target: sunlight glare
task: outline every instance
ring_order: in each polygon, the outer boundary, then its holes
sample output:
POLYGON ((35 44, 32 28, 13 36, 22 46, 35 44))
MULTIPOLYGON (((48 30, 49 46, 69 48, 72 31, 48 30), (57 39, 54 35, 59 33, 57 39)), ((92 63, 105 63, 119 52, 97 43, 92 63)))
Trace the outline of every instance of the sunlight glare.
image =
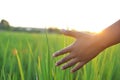
POLYGON ((48 0, 3 0, 1 1, 0 10, 3 12, 1 13, 0 14, 0 20, 3 19, 4 19, 10 22, 10 25, 17 27, 19 26, 22 27, 35 27, 39 28, 52 27, 50 26, 54 27, 54 26, 61 29, 73 29, 81 31, 99 32, 114 22, 119 19, 120 15, 120 11, 118 11, 120 6, 118 1, 113 0, 99 0, 100 1, 92 0, 70 0, 48 0), (108 1, 109 1, 109 5, 108 2, 108 1), (6 5, 8 6, 3 6, 6 5), (107 3, 107 7, 106 5, 107 3))

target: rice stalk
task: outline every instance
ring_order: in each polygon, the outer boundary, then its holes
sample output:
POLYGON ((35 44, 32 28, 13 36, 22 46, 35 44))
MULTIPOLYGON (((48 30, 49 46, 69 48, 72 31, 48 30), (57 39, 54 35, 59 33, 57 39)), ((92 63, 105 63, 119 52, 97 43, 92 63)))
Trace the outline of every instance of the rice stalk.
POLYGON ((22 67, 21 61, 18 54, 17 49, 16 50, 15 48, 14 53, 16 56, 17 60, 20 73, 21 77, 21 80, 24 80, 24 75, 22 67))

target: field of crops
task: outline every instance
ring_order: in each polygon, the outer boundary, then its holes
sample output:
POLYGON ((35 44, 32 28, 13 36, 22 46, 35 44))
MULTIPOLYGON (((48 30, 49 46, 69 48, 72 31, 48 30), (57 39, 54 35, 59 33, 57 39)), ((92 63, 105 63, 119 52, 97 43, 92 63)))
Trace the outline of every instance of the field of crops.
POLYGON ((103 51, 100 55, 95 58, 82 68, 78 71, 74 73, 70 73, 70 68, 64 71, 59 68, 61 67, 55 67, 55 63, 56 61, 65 56, 61 56, 59 57, 54 59, 52 56, 52 54, 56 51, 65 47, 74 41, 74 39, 67 37, 63 35, 57 34, 39 34, 27 33, 7 32, 0 32, 0 80, 120 80, 120 45, 116 45, 109 48, 103 51))

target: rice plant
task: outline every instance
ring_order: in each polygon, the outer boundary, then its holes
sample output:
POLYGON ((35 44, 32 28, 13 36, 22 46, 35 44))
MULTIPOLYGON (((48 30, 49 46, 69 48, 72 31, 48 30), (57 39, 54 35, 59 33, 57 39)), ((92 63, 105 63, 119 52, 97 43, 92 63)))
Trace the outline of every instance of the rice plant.
POLYGON ((53 59, 52 54, 56 51, 61 49, 72 43, 75 40, 71 38, 63 35, 61 34, 49 34, 46 32, 47 34, 48 35, 44 34, 26 33, 10 32, 0 32, 0 76, 0 80, 120 80, 120 76, 119 78, 120 72, 120 61, 119 63, 120 55, 120 46, 119 44, 106 49, 99 55, 91 61, 78 71, 74 73, 70 73, 70 68, 64 71, 59 68, 61 67, 56 67, 55 64, 55 62, 65 56, 61 56, 57 58, 53 59))

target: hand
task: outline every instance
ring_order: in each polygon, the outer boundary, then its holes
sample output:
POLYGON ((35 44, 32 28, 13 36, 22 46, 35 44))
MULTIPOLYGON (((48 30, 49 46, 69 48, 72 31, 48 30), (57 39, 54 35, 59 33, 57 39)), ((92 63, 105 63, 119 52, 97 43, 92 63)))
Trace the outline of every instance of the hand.
POLYGON ((106 49, 102 46, 101 40, 103 40, 99 38, 99 36, 88 34, 80 32, 71 31, 65 30, 64 30, 61 32, 65 35, 70 36, 76 38, 76 41, 74 43, 63 49, 54 53, 53 56, 56 57, 64 54, 68 54, 68 55, 56 63, 56 66, 58 66, 64 63, 67 63, 61 67, 63 68, 61 69, 65 69, 70 67, 74 65, 76 66, 73 68, 72 68, 71 72, 74 72, 78 70, 88 62, 94 58, 94 57, 98 55, 98 52, 99 54, 102 50, 106 49))

